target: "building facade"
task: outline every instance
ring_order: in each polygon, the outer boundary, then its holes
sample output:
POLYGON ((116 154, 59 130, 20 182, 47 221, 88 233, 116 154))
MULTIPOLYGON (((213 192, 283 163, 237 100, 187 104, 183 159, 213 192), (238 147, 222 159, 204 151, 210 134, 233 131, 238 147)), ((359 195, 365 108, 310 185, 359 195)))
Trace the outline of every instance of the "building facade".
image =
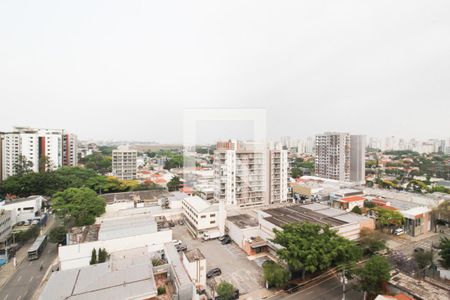
POLYGON ((64 132, 62 136, 62 164, 65 166, 76 166, 78 163, 78 140, 76 135, 66 132, 64 132))
POLYGON ((218 142, 214 154, 214 161, 213 165, 214 173, 214 183, 215 187, 214 196, 216 200, 223 201, 228 205, 243 207, 248 207, 283 202, 287 201, 288 193, 288 153, 279 146, 270 148, 262 144, 241 143, 231 140, 226 142, 218 142))
POLYGON ((316 156, 315 161, 315 168, 316 176, 342 181, 350 181, 350 135, 347 133, 340 133, 328 132, 321 135, 316 136, 315 152, 316 156))
POLYGON ((130 150, 127 148, 121 148, 112 151, 112 171, 113 175, 120 179, 127 180, 131 180, 136 179, 137 175, 137 150, 130 150))
MULTIPOLYGON (((2 133, 1 143, 1 179, 4 180, 8 177, 17 174, 17 166, 22 166, 31 171, 36 172, 48 170, 55 170, 63 165, 64 149, 63 145, 64 135, 64 130, 58 129, 39 129, 27 127, 15 127, 12 132, 2 133)), ((70 142, 74 142, 73 136, 67 144, 69 145, 68 152, 70 152, 70 148, 74 148, 75 146, 70 146, 70 142)), ((76 165, 76 160, 72 159, 72 164, 66 165, 76 165)), ((76 158, 75 151, 73 158, 76 158)))
POLYGON ((361 183, 365 183, 365 164, 366 142, 366 136, 362 135, 351 135, 350 138, 350 181, 355 182, 361 183))
POLYGON ((362 135, 351 135, 347 133, 328 132, 316 136, 315 155, 315 168, 316 176, 340 181, 364 183, 365 181, 365 157, 366 137, 362 135))
POLYGON ((10 235, 12 231, 12 226, 11 211, 5 210, 1 208, 0 209, 0 243, 2 243, 7 240, 10 235))

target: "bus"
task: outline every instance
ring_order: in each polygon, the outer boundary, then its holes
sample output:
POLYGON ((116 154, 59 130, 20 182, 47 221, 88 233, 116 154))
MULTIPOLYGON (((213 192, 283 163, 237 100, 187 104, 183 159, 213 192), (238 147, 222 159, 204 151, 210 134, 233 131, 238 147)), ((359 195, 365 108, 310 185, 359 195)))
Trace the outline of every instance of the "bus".
POLYGON ((34 260, 39 258, 43 251, 47 243, 47 235, 43 235, 38 237, 37 237, 32 246, 29 248, 28 253, 28 260, 34 260))

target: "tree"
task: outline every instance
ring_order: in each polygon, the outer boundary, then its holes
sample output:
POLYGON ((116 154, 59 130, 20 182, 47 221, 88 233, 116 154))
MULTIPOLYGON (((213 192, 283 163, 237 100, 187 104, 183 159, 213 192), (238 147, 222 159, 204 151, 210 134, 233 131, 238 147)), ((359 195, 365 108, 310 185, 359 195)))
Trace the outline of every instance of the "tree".
POLYGON ((86 168, 94 170, 98 173, 102 175, 104 175, 111 172, 112 170, 112 160, 111 156, 107 156, 99 152, 96 152, 92 154, 87 156, 80 160, 80 164, 81 162, 86 168))
POLYGON ((108 254, 105 248, 99 248, 98 253, 98 263, 102 263, 106 261, 108 257, 108 254))
POLYGON ((221 281, 217 287, 217 293, 221 300, 230 300, 234 299, 234 294, 235 290, 234 286, 230 283, 225 281, 221 281))
POLYGON ((356 271, 359 277, 360 287, 361 290, 366 292, 373 297, 374 297, 382 292, 382 287, 385 282, 389 281, 390 277, 390 273, 391 267, 389 261, 385 257, 379 256, 372 256, 366 263, 363 267, 356 271))
POLYGON ((106 204, 104 199, 96 194, 95 191, 88 188, 69 188, 62 192, 56 193, 52 199, 52 205, 58 216, 64 219, 65 223, 76 226, 81 226, 93 224, 95 222, 95 218, 105 212, 105 208, 106 204))
POLYGON ((266 261, 263 265, 263 271, 264 279, 268 282, 269 286, 273 286, 279 288, 285 285, 289 279, 290 278, 290 274, 289 273, 285 268, 278 264, 271 261, 266 261))
POLYGON ((291 224, 287 224, 282 227, 283 231, 274 230, 275 234, 273 242, 284 247, 277 251, 278 256, 286 262, 291 272, 299 271, 303 271, 303 278, 306 272, 314 273, 318 270, 323 270, 333 266, 347 263, 358 260, 361 256, 361 250, 352 242, 338 235, 336 231, 329 228, 329 226, 323 226, 315 224, 305 223, 295 223, 291 224))
POLYGON ((64 226, 56 226, 50 231, 49 236, 49 240, 54 243, 60 244, 65 244, 66 234, 66 230, 64 226))
POLYGON ((377 216, 377 221, 380 226, 382 229, 386 226, 401 226, 404 222, 404 218, 400 212, 395 210, 386 209, 381 207, 377 207, 373 209, 376 212, 377 216))
POLYGON ((97 263, 97 253, 95 248, 93 248, 91 254, 90 265, 93 265, 97 263))
POLYGON ((440 220, 448 222, 450 221, 450 200, 445 200, 432 210, 432 216, 433 222, 435 229, 436 232, 437 230, 438 221, 440 220))
POLYGON ((430 251, 418 251, 414 253, 414 258, 417 263, 419 269, 425 274, 426 269, 432 266, 433 264, 433 253, 430 251))
POLYGON ((371 255, 386 248, 385 241, 383 238, 382 234, 379 232, 365 228, 361 230, 359 243, 364 252, 365 253, 371 255))
POLYGON ((352 210, 350 211, 357 214, 361 214, 360 215, 362 214, 361 208, 358 206, 354 206, 352 210))
POLYGON ((180 178, 181 177, 175 176, 167 183, 167 187, 170 193, 170 191, 177 191, 182 185, 182 183, 180 178))
POLYGON ((441 262, 444 267, 449 268, 450 268, 450 239, 447 237, 441 237, 439 247, 440 251, 439 253, 442 259, 441 262))
POLYGON ((166 160, 163 168, 167 170, 169 170, 173 168, 180 168, 184 165, 183 156, 179 154, 176 154, 166 160))
POLYGON ((13 165, 14 170, 16 175, 20 176, 28 173, 32 172, 33 164, 33 162, 29 161, 25 156, 21 155, 18 159, 18 162, 13 165))

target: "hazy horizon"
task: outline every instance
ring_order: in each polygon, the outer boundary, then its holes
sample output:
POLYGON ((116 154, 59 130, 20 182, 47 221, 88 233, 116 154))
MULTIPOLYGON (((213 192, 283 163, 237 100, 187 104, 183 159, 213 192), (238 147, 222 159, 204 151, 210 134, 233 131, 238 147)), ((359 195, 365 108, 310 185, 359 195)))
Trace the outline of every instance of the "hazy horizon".
MULTIPOLYGON (((287 136, 302 138, 327 131, 340 131, 377 137, 392 136, 421 139, 450 137, 450 1, 379 1, 369 4, 356 1, 275 2, 267 1, 194 1, 147 2, 143 1, 15 1, 0 3, 0 130, 6 132, 19 125, 46 128, 64 128, 78 135, 81 140, 106 140, 153 141, 161 143, 181 143, 183 135, 183 110, 193 108, 261 108, 267 110, 267 131, 269 140, 287 136)), ((227 125, 201 132, 201 140, 211 141, 232 136, 245 137, 249 134, 240 126, 227 125)))

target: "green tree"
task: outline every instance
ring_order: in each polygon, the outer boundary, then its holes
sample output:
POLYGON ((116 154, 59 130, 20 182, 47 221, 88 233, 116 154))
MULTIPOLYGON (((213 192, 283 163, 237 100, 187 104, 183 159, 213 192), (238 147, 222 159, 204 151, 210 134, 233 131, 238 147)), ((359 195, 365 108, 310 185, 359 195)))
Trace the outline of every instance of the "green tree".
POLYGON ((352 242, 338 235, 336 231, 329 228, 329 226, 321 226, 316 224, 304 223, 295 223, 291 224, 287 224, 282 227, 283 231, 274 230, 275 234, 274 242, 284 247, 277 251, 278 256, 288 264, 290 271, 303 271, 303 277, 306 271, 312 273, 318 270, 323 270, 330 267, 348 263, 353 261, 357 261, 361 256, 361 250, 352 242))
POLYGON ((357 214, 360 214, 361 216, 362 212, 362 211, 360 207, 358 206, 354 206, 352 210, 350 211, 357 214))
POLYGON ((377 217, 377 222, 382 229, 386 226, 401 226, 404 222, 404 218, 400 212, 395 210, 386 209, 381 207, 377 207, 373 209, 376 213, 377 217))
POLYGON ((439 247, 440 251, 439 253, 442 259, 441 262, 444 267, 449 268, 450 268, 450 239, 447 237, 441 237, 439 247))
POLYGON ((290 274, 289 273, 285 268, 278 264, 271 261, 266 261, 263 265, 263 271, 264 279, 268 282, 269 286, 273 286, 279 288, 285 285, 289 279, 290 278, 290 274))
POLYGON ((97 263, 97 253, 95 248, 93 248, 91 254, 90 265, 93 265, 97 263))
POLYGON ((108 258, 108 254, 105 248, 99 248, 98 253, 98 263, 101 263, 106 262, 107 258, 108 258))
POLYGON ((230 300, 234 299, 234 293, 235 289, 233 285, 231 283, 224 281, 223 281, 219 283, 216 290, 219 297, 224 300, 230 300))
POLYGON ((414 253, 414 258, 420 270, 422 270, 424 275, 427 268, 431 267, 433 264, 433 253, 430 251, 418 251, 414 253))
POLYGON ((386 248, 385 241, 382 235, 379 231, 370 230, 370 229, 365 228, 361 230, 360 236, 359 243, 361 247, 366 254, 372 255, 379 251, 383 250, 386 248))
POLYGON ((167 187, 169 191, 177 191, 182 185, 182 183, 180 178, 181 177, 175 176, 167 183, 167 187))
POLYGON ((105 200, 99 196, 92 190, 88 188, 70 188, 64 191, 56 193, 52 199, 52 206, 58 216, 64 219, 65 223, 70 225, 79 226, 89 225, 95 223, 95 218, 105 212, 105 200))
POLYGON ((183 156, 179 154, 175 154, 177 155, 174 155, 165 161, 164 167, 163 168, 167 170, 169 170, 173 168, 179 168, 183 167, 184 162, 183 160, 183 156))
POLYGON ((18 162, 13 165, 13 168, 15 172, 15 174, 19 176, 32 172, 33 164, 33 162, 29 161, 25 156, 21 155, 18 159, 18 162))
POLYGON ((49 240, 54 243, 61 244, 65 244, 66 234, 66 228, 63 226, 56 226, 50 231, 49 236, 49 240))
POLYGON ((96 152, 92 154, 87 156, 80 160, 80 164, 81 162, 86 168, 94 170, 98 173, 102 175, 104 175, 111 172, 112 170, 112 161, 111 156, 107 156, 99 152, 96 152))
POLYGON ((372 256, 365 264, 365 265, 356 272, 359 278, 359 288, 363 291, 367 292, 370 296, 374 297, 382 292, 383 284, 390 280, 390 273, 391 267, 388 260, 384 257, 380 256, 372 256))

